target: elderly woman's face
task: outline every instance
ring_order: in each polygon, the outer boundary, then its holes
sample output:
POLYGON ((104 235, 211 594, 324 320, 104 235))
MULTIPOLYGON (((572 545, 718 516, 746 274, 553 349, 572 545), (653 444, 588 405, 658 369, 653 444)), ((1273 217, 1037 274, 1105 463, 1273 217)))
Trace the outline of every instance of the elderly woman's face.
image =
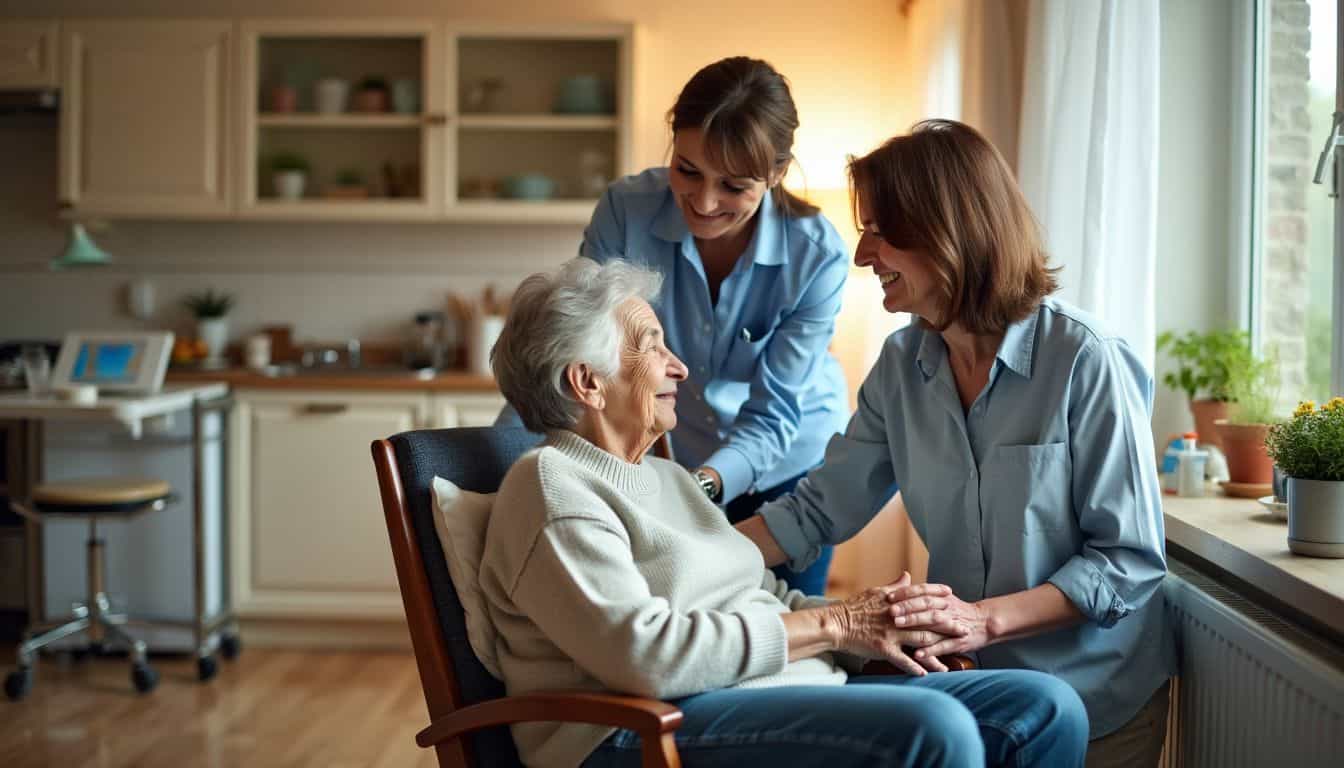
POLYGON ((656 437, 676 426, 675 406, 677 383, 687 377, 687 367, 665 347, 661 324, 649 304, 641 299, 630 299, 616 311, 624 331, 620 359, 620 371, 607 386, 605 416, 624 434, 656 437))

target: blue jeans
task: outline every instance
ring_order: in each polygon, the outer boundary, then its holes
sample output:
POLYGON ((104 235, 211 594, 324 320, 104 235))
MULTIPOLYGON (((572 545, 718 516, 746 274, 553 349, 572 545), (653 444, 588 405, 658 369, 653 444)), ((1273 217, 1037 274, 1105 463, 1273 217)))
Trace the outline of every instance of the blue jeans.
MULTIPOLYGON (((777 565, 771 569, 776 578, 786 582, 791 588, 799 590, 808 595, 824 596, 833 549, 831 545, 824 545, 818 559, 802 571, 794 571, 785 565, 777 565)), ((751 517, 762 505, 779 497, 792 492, 804 475, 800 475, 775 486, 755 493, 742 494, 725 505, 725 512, 730 522, 734 524, 751 517)))
MULTIPOLYGON (((717 690, 674 701, 685 717, 674 737, 685 768, 711 768, 735 766, 821 766, 825 768, 908 766, 1083 766, 1087 746, 1088 720, 1081 700, 1069 685, 1048 674, 1023 669, 932 673, 923 677, 876 676, 852 678, 845 686, 805 686, 717 690)), ((641 739, 629 730, 620 730, 603 742, 584 763, 585 768, 639 767, 641 739)))

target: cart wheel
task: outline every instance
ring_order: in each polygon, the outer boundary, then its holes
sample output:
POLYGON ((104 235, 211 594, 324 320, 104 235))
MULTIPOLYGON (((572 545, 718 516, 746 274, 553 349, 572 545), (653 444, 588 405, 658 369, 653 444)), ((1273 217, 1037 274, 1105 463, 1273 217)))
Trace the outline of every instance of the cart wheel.
POLYGON ((225 659, 230 660, 237 658, 241 651, 241 639, 237 634, 231 633, 226 633, 221 635, 220 640, 220 650, 225 659))
POLYGON ((159 681, 159 673, 151 666, 147 663, 132 664, 131 676, 133 684, 137 691, 141 693, 147 693, 155 689, 159 681))
POLYGON ((204 682, 211 680, 216 675, 218 668, 217 663, 214 656, 203 656, 197 658, 197 675, 199 681, 204 682))
POLYGON ((5 694, 9 700, 17 702, 23 699, 31 689, 33 680, 33 672, 31 667, 21 667, 10 672, 6 677, 4 685, 5 694))

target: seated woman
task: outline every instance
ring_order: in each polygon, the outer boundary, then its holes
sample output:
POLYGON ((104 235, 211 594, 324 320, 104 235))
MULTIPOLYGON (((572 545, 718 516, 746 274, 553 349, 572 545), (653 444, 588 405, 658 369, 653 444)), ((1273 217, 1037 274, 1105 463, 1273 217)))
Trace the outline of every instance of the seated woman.
MULTIPOLYGON (((1000 764, 1082 765, 1088 719, 1072 688, 1047 674, 1016 670, 947 673, 933 656, 919 664, 900 650, 930 639, 895 628, 891 604, 904 596, 908 579, 836 603, 804 595, 775 580, 753 543, 733 529, 691 476, 674 463, 644 455, 653 441, 675 424, 675 392, 687 369, 664 345, 661 326, 648 302, 658 291, 660 276, 618 259, 602 266, 580 257, 552 275, 535 275, 522 282, 491 358, 498 384, 529 430, 546 433, 544 444, 520 458, 503 480, 488 529, 480 579, 499 638, 499 662, 509 694, 556 689, 606 690, 675 701, 685 715, 675 737, 684 765, 973 766, 1000 764), (886 658, 910 674, 850 679, 841 664, 861 666, 861 657, 886 658)), ((640 762, 639 739, 631 732, 583 724, 536 723, 513 726, 521 758, 529 765, 636 766, 640 762)))

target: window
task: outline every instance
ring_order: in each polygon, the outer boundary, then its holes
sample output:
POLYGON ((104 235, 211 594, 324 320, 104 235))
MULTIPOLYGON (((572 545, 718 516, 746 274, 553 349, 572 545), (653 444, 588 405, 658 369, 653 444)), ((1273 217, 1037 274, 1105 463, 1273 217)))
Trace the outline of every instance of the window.
POLYGON ((1340 244, 1340 191, 1343 146, 1324 160, 1320 183, 1313 183, 1322 149, 1337 124, 1335 114, 1344 109, 1339 99, 1339 0, 1261 0, 1257 5, 1256 36, 1253 222, 1249 320, 1259 349, 1276 355, 1281 369, 1280 408, 1302 399, 1324 400, 1344 390, 1344 256, 1340 244))

